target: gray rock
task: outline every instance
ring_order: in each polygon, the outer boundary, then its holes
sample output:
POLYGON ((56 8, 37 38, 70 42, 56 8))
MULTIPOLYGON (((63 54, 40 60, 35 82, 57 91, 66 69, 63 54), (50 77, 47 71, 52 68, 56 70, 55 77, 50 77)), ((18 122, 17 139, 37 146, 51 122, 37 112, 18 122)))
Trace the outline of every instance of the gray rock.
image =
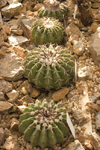
POLYGON ((4 132, 3 128, 0 128, 0 147, 2 143, 3 145, 4 139, 4 132))
POLYGON ((22 0, 7 0, 9 4, 22 2, 22 0))
POLYGON ((100 150, 100 136, 94 132, 90 135, 90 142, 92 145, 94 149, 95 150, 100 150))
POLYGON ((9 110, 13 105, 10 103, 6 101, 0 101, 0 112, 7 110, 9 110))
POLYGON ((0 80, 0 92, 6 93, 12 90, 12 84, 9 82, 4 80, 0 80))
POLYGON ((10 99, 13 101, 17 100, 17 99, 19 96, 19 91, 13 90, 12 91, 6 94, 9 98, 10 99))
POLYGON ((93 34, 91 39, 88 45, 88 47, 93 59, 97 66, 98 65, 100 68, 100 27, 98 27, 96 32, 93 34))
POLYGON ((36 20, 36 18, 32 18, 28 19, 21 19, 20 22, 21 27, 23 30, 27 38, 32 40, 31 31, 31 27, 34 23, 36 20))
POLYGON ((19 57, 16 55, 12 53, 8 53, 10 54, 6 54, 4 58, 0 59, 0 76, 7 80, 11 81, 15 81, 22 78, 23 76, 24 69, 23 68, 22 61, 21 57, 19 57))
POLYGON ((0 101, 4 101, 5 99, 3 92, 0 92, 0 101))
POLYGON ((78 140, 76 140, 70 144, 66 147, 66 150, 85 150, 82 145, 78 140))
POLYGON ((100 111, 99 111, 96 116, 96 129, 99 129, 100 131, 100 111))
POLYGON ((8 40, 10 44, 10 45, 14 46, 17 45, 21 45, 27 43, 29 41, 26 37, 20 36, 14 36, 10 35, 12 36, 8 36, 8 40))
POLYGON ((20 3, 12 3, 14 4, 10 4, 10 5, 5 7, 1 9, 1 14, 6 18, 11 18, 16 15, 19 15, 21 12, 22 8, 22 4, 20 3))
POLYGON ((12 118, 11 120, 11 124, 10 129, 13 130, 18 130, 19 122, 16 118, 12 118))
POLYGON ((85 49, 84 50, 84 45, 81 41, 73 40, 73 51, 75 54, 80 56, 81 55, 82 55, 85 49))

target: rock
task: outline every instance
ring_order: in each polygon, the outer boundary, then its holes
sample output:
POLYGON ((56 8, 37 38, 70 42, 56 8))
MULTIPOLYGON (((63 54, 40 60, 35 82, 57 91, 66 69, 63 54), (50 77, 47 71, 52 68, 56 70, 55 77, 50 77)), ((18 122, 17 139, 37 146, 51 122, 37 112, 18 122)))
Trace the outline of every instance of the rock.
POLYGON ((10 4, 10 5, 5 7, 1 9, 1 13, 4 17, 8 18, 12 18, 12 17, 20 14, 22 9, 22 4, 20 3, 12 3, 14 4, 10 4))
POLYGON ((17 130, 18 131, 19 122, 16 118, 12 118, 11 123, 10 129, 13 130, 17 130))
POLYGON ((3 19, 2 21, 1 11, 0 13, 0 25, 3 25, 3 19))
POLYGON ((5 137, 4 132, 3 128, 0 128, 0 147, 4 142, 4 135, 5 137))
POLYGON ((33 11, 38 11, 42 6, 43 8, 43 4, 42 3, 38 3, 38 5, 37 3, 33 9, 33 11))
POLYGON ((100 148, 100 136, 94 132, 90 135, 90 141, 94 149, 95 150, 99 150, 100 148))
POLYGON ((87 114, 81 111, 82 110, 77 110, 73 108, 72 110, 74 119, 76 120, 79 125, 83 125, 90 121, 91 118, 90 117, 86 115, 87 114))
POLYGON ((4 80, 0 80, 0 92, 6 93, 12 90, 12 84, 9 82, 4 80))
POLYGON ((29 80, 26 80, 21 84, 20 85, 18 88, 19 91, 21 91, 24 86, 25 88, 28 92, 29 93, 33 92, 32 91, 32 84, 27 81, 29 80))
POLYGON ((100 3, 96 2, 94 3, 92 3, 91 8, 96 9, 98 9, 100 7, 100 3))
POLYGON ((85 150, 82 145, 78 140, 76 140, 70 144, 66 147, 66 150, 85 150))
POLYGON ((100 67, 100 27, 98 27, 96 32, 93 34, 91 39, 88 45, 88 47, 93 59, 96 64, 96 65, 100 67))
POLYGON ((26 88, 24 87, 22 87, 21 92, 23 95, 28 95, 29 94, 26 88))
POLYGON ((27 107, 24 105, 20 105, 22 106, 18 106, 18 108, 22 114, 23 110, 27 107))
POLYGON ((67 36, 71 36, 71 34, 74 34, 80 36, 81 34, 81 33, 79 29, 75 24, 71 23, 66 27, 65 32, 65 33, 67 36))
POLYGON ((99 130, 100 130, 100 111, 99 111, 96 116, 96 129, 99 130))
POLYGON ((8 150, 20 150, 20 146, 18 140, 18 136, 16 135, 12 135, 8 137, 5 142, 2 148, 8 150))
POLYGON ((7 0, 9 4, 16 3, 20 2, 21 4, 22 0, 7 0))
POLYGON ((17 45, 21 45, 27 43, 29 41, 26 37, 20 36, 14 36, 10 35, 12 36, 8 36, 9 44, 13 46, 17 45))
POLYGON ((83 80, 87 80, 89 77, 89 73, 90 75, 89 70, 89 66, 83 66, 85 67, 79 66, 78 69, 78 79, 83 80))
POLYGON ((8 53, 10 54, 6 54, 4 58, 0 59, 0 76, 7 80, 12 81, 14 81, 22 78, 23 76, 23 74, 24 70, 22 65, 22 61, 21 57, 19 57, 16 55, 12 53, 8 53))
POLYGON ((3 58, 5 55, 0 49, 0 58, 3 58))
POLYGON ((40 90, 36 89, 37 88, 32 88, 32 92, 30 94, 31 97, 35 98, 39 96, 40 94, 40 90))
POLYGON ((52 97, 54 101, 58 101, 63 99, 65 96, 66 95, 68 94, 69 90, 67 87, 65 87, 61 89, 56 91, 56 92, 53 93, 52 97))
MULTIPOLYGON (((29 51, 27 51, 23 48, 19 46, 13 46, 12 48, 13 52, 16 52, 14 53, 20 57, 25 58, 27 56, 28 52, 29 51)), ((10 49, 11 49, 11 48, 10 47, 10 49)))
POLYGON ((0 101, 0 112, 7 110, 9 110, 13 105, 10 103, 6 101, 0 101))
POLYGON ((5 98, 3 92, 0 92, 0 101, 5 101, 5 98))
POLYGON ((24 96, 19 100, 16 101, 16 103, 18 103, 20 105, 25 105, 23 104, 27 105, 29 103, 34 103, 34 99, 29 96, 30 95, 26 95, 24 96))
POLYGON ((23 32, 23 30, 21 29, 17 29, 19 30, 12 30, 12 34, 13 33, 16 35, 22 36, 23 32))
POLYGON ((31 27, 34 23, 36 20, 35 16, 34 18, 26 19, 21 19, 20 22, 21 28, 22 28, 24 32, 26 37, 32 41, 33 39, 31 33, 31 27))
POLYGON ((84 50, 85 50, 84 45, 81 41, 73 40, 73 52, 77 55, 79 56, 83 54, 84 50))
POLYGON ((9 100, 10 98, 13 102, 16 101, 18 99, 19 95, 19 91, 13 90, 10 92, 5 94, 9 97, 9 100))
POLYGON ((87 149, 92 150, 93 150, 93 147, 90 142, 85 142, 84 144, 87 149))
POLYGON ((5 5, 6 7, 7 1, 8 0, 4 0, 0 1, 0 9, 4 7, 5 5))
POLYGON ((100 111, 100 109, 99 105, 96 104, 91 102, 87 102, 89 103, 86 103, 86 107, 87 106, 92 109, 96 111, 100 111))

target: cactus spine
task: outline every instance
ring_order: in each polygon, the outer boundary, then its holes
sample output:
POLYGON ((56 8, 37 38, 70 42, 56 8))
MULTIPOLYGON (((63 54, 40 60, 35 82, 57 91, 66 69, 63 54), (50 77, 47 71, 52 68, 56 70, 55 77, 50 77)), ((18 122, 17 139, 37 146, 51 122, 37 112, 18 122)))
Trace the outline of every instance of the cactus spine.
POLYGON ((63 15, 64 15, 66 11, 63 5, 59 4, 61 3, 55 0, 51 1, 52 0, 48 1, 48 0, 44 2, 44 6, 43 7, 39 9, 38 14, 38 15, 40 18, 45 17, 52 17, 59 20, 59 21, 63 21, 63 15))
POLYGON ((64 36, 63 31, 64 29, 62 25, 59 21, 52 18, 47 18, 43 17, 45 18, 41 18, 35 21, 34 25, 32 27, 32 32, 33 42, 40 45, 43 44, 51 43, 53 44, 55 43, 60 44, 62 41, 64 36))
POLYGON ((39 48, 35 48, 33 52, 30 53, 27 57, 26 61, 24 62, 25 70, 25 78, 26 76, 29 80, 31 82, 37 86, 39 88, 43 88, 49 90, 54 89, 58 89, 64 86, 68 85, 69 81, 74 77, 74 59, 69 53, 68 54, 66 49, 62 49, 60 46, 54 47, 51 45, 47 48, 46 46, 42 46, 39 48))
POLYGON ((63 143, 64 139, 65 136, 66 138, 69 134, 69 130, 66 121, 66 110, 65 108, 61 108, 59 103, 55 105, 53 100, 48 104, 45 98, 42 103, 38 100, 36 100, 35 104, 32 103, 28 105, 28 107, 24 109, 23 113, 20 117, 19 122, 20 120, 19 131, 22 133, 24 133, 24 138, 26 141, 30 141, 32 143, 33 147, 38 145, 39 146, 43 149, 46 147, 49 147, 54 148, 55 144, 58 143, 60 144, 63 143))

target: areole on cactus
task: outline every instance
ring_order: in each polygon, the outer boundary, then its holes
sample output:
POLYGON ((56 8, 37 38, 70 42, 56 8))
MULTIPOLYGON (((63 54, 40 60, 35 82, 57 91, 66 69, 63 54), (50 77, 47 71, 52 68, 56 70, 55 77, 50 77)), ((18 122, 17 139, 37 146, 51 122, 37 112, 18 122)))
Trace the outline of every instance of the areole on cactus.
POLYGON ((62 42, 64 35, 63 30, 64 32, 64 29, 62 25, 59 21, 52 18, 48 18, 42 17, 44 18, 37 19, 33 25, 31 29, 32 31, 33 42, 39 45, 50 43, 54 44, 55 43, 60 44, 62 42))
POLYGON ((48 0, 44 1, 44 6, 38 10, 38 15, 40 18, 48 16, 46 17, 52 17, 59 20, 59 21, 63 21, 64 17, 64 14, 66 14, 66 10, 63 5, 59 2, 55 0, 48 0))
POLYGON ((34 49, 34 51, 29 54, 28 55, 26 60, 24 63, 25 69, 25 73, 24 71, 25 77, 27 77, 28 78, 30 82, 36 85, 36 87, 45 89, 50 90, 54 89, 58 89, 69 84, 70 79, 73 79, 74 75, 75 66, 74 62, 74 58, 68 53, 66 49, 64 49, 59 46, 54 47, 51 43, 49 46, 50 47, 47 47, 43 45, 39 47, 34 49))
POLYGON ((60 103, 56 104, 55 105, 53 100, 51 100, 49 104, 45 98, 42 103, 38 100, 35 101, 35 103, 30 103, 27 108, 24 109, 23 114, 20 115, 20 120, 19 118, 20 123, 19 127, 19 131, 24 134, 24 139, 27 141, 31 142, 33 147, 38 146, 40 146, 43 150, 45 147, 49 147, 54 148, 55 144, 58 143, 60 144, 63 143, 64 139, 65 136, 66 138, 69 134, 69 129, 66 120, 66 110, 65 108, 61 108, 60 103))

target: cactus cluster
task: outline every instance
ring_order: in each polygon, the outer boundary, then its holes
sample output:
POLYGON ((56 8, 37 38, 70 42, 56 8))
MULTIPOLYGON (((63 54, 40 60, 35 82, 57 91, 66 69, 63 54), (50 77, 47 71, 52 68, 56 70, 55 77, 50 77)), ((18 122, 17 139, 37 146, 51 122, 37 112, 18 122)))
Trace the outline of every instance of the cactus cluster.
POLYGON ((45 17, 52 17, 59 20, 59 21, 63 21, 63 18, 66 11, 64 7, 62 7, 64 6, 59 3, 61 2, 55 1, 48 1, 50 2, 46 1, 45 0, 44 5, 43 7, 39 9, 38 14, 38 15, 40 18, 45 17))
POLYGON ((31 29, 32 31, 33 42, 39 45, 44 44, 50 43, 54 44, 55 43, 60 44, 62 42, 64 35, 63 31, 64 29, 62 25, 59 21, 52 18, 48 18, 42 17, 44 18, 37 19, 33 25, 31 29))
POLYGON ((24 109, 23 114, 21 114, 19 121, 20 121, 19 130, 22 133, 24 133, 24 139, 27 141, 31 142, 33 147, 36 146, 40 146, 43 150, 45 147, 49 147, 54 148, 55 144, 57 143, 61 144, 64 140, 64 137, 67 137, 69 134, 69 129, 66 122, 66 110, 65 108, 61 108, 60 103, 56 104, 55 105, 53 100, 49 101, 51 102, 49 103, 48 104, 45 98, 42 103, 38 100, 34 103, 29 104, 27 108, 24 109))
POLYGON ((35 84, 37 88, 43 88, 49 90, 54 89, 58 89, 64 86, 68 85, 69 81, 74 77, 74 58, 68 53, 66 49, 64 49, 59 46, 54 47, 52 44, 47 47, 43 45, 39 47, 34 49, 30 54, 29 53, 25 62, 24 61, 25 70, 24 75, 25 73, 25 77, 27 77, 31 83, 35 84))

